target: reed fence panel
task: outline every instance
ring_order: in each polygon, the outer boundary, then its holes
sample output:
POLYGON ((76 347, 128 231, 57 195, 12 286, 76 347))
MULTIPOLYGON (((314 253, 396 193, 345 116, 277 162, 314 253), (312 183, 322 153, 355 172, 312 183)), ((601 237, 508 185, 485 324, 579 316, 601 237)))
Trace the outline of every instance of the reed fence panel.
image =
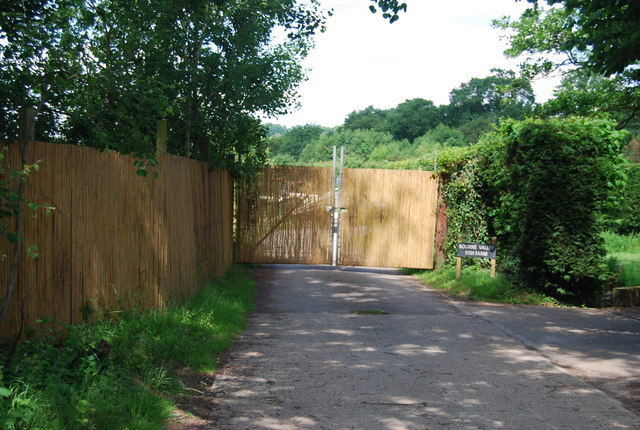
MULTIPOLYGON (((179 302, 197 292, 208 280, 225 273, 233 259, 233 182, 226 171, 210 171, 207 164, 167 154, 159 154, 158 178, 137 176, 133 157, 112 153, 104 153, 85 147, 37 142, 29 142, 29 162, 39 161, 40 171, 31 173, 27 185, 27 199, 36 202, 48 202, 56 208, 49 217, 41 213, 25 220, 25 245, 37 245, 39 256, 34 260, 25 258, 20 269, 12 311, 0 335, 16 334, 22 321, 32 327, 38 319, 52 318, 57 322, 74 324, 90 318, 92 313, 116 311, 120 309, 161 307, 170 302, 179 302)), ((8 255, 0 264, 0 297, 4 297, 12 252, 10 244, 4 239, 0 245, 0 254, 8 255)), ((10 145, 5 166, 15 169, 20 165, 17 145, 10 145)))
POLYGON ((421 171, 371 169, 345 169, 342 192, 342 203, 343 211, 341 217, 340 264, 350 266, 393 267, 432 269, 433 265, 438 182, 433 172, 421 171))
POLYGON ((272 166, 263 170, 249 182, 238 183, 237 196, 237 225, 236 258, 237 262, 262 263, 329 264, 331 260, 331 214, 328 210, 332 204, 333 173, 331 168, 290 166, 272 166))

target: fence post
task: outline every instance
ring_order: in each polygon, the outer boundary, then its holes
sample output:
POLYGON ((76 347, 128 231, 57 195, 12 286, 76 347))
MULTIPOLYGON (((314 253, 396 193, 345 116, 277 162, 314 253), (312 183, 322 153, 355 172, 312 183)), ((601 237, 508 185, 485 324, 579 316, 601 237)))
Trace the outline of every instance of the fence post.
MULTIPOLYGON (((492 258, 491 260, 490 275, 491 279, 495 279, 496 275, 496 258, 492 258)), ((491 243, 494 245, 498 244, 497 243, 497 236, 496 238, 495 236, 491 238, 491 243)))
POLYGON ((443 193, 443 181, 439 180, 438 185, 437 210, 436 221, 435 244, 435 270, 437 271, 441 270, 444 266, 446 258, 445 251, 445 246, 448 223, 446 203, 442 195, 443 193))
MULTIPOLYGON (((461 276, 462 258, 463 257, 457 257, 456 264, 456 280, 459 280, 461 276)), ((462 243, 463 238, 461 234, 459 234, 457 240, 458 243, 462 243)))
POLYGON ((167 143, 168 137, 167 126, 168 122, 165 118, 157 121, 156 126, 156 147, 158 152, 167 153, 167 143))

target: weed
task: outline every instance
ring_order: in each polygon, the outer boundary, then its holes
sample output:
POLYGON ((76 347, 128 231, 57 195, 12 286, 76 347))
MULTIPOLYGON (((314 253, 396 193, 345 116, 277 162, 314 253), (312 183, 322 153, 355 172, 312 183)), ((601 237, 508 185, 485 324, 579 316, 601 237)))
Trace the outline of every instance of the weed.
POLYGON ((455 280, 456 270, 452 267, 447 267, 439 271, 427 271, 416 274, 420 279, 449 295, 469 300, 519 304, 558 305, 557 301, 544 295, 516 288, 502 275, 497 275, 495 279, 491 279, 488 270, 483 270, 472 267, 465 267, 459 280, 455 280))
MULTIPOLYGON (((186 366, 194 370, 214 370, 217 363, 216 357, 225 349, 244 326, 246 312, 253 307, 254 286, 245 268, 234 266, 229 276, 206 286, 201 293, 184 304, 146 312, 122 312, 118 318, 101 318, 93 325, 62 326, 43 332, 41 337, 21 342, 11 364, 7 369, 0 368, 0 417, 6 429, 106 429, 164 429, 164 421, 170 416, 174 405, 163 395, 180 391, 173 369, 186 366)), ((0 347, 0 362, 4 362, 8 351, 0 347)))

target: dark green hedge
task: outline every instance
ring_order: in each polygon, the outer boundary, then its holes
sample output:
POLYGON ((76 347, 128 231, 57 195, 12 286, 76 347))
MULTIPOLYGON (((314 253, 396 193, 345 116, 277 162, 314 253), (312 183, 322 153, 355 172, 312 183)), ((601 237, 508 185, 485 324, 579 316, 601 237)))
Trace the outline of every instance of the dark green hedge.
POLYGON ((623 187, 618 188, 611 206, 606 212, 606 221, 608 229, 615 231, 621 234, 640 233, 640 163, 631 163, 623 166, 621 170, 624 176, 625 182, 623 187))
POLYGON ((498 130, 485 136, 466 159, 450 163, 443 175, 445 196, 449 207, 450 223, 449 238, 475 231, 479 240, 497 235, 502 268, 511 268, 514 279, 523 285, 568 302, 591 304, 602 291, 607 271, 604 265, 604 248, 600 233, 603 227, 603 215, 612 201, 613 191, 623 183, 619 167, 624 134, 616 130, 612 121, 598 119, 567 118, 563 119, 532 119, 503 122, 498 130))

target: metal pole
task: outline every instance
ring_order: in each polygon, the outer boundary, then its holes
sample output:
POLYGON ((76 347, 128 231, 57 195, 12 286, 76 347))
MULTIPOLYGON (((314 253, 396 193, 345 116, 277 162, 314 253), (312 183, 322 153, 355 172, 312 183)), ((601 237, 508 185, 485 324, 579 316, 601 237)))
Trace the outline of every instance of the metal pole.
POLYGON ((339 176, 337 176, 336 199, 335 210, 334 214, 335 220, 335 235, 336 243, 335 241, 336 251, 335 255, 336 259, 334 266, 338 264, 340 248, 340 232, 341 210, 341 198, 343 178, 344 166, 344 152, 345 148, 341 146, 340 161, 340 167, 339 176))
POLYGON ((338 240, 336 218, 336 214, 338 211, 336 207, 337 178, 336 175, 336 162, 337 150, 336 146, 333 146, 333 169, 332 204, 331 212, 332 228, 332 265, 337 267, 338 240))

